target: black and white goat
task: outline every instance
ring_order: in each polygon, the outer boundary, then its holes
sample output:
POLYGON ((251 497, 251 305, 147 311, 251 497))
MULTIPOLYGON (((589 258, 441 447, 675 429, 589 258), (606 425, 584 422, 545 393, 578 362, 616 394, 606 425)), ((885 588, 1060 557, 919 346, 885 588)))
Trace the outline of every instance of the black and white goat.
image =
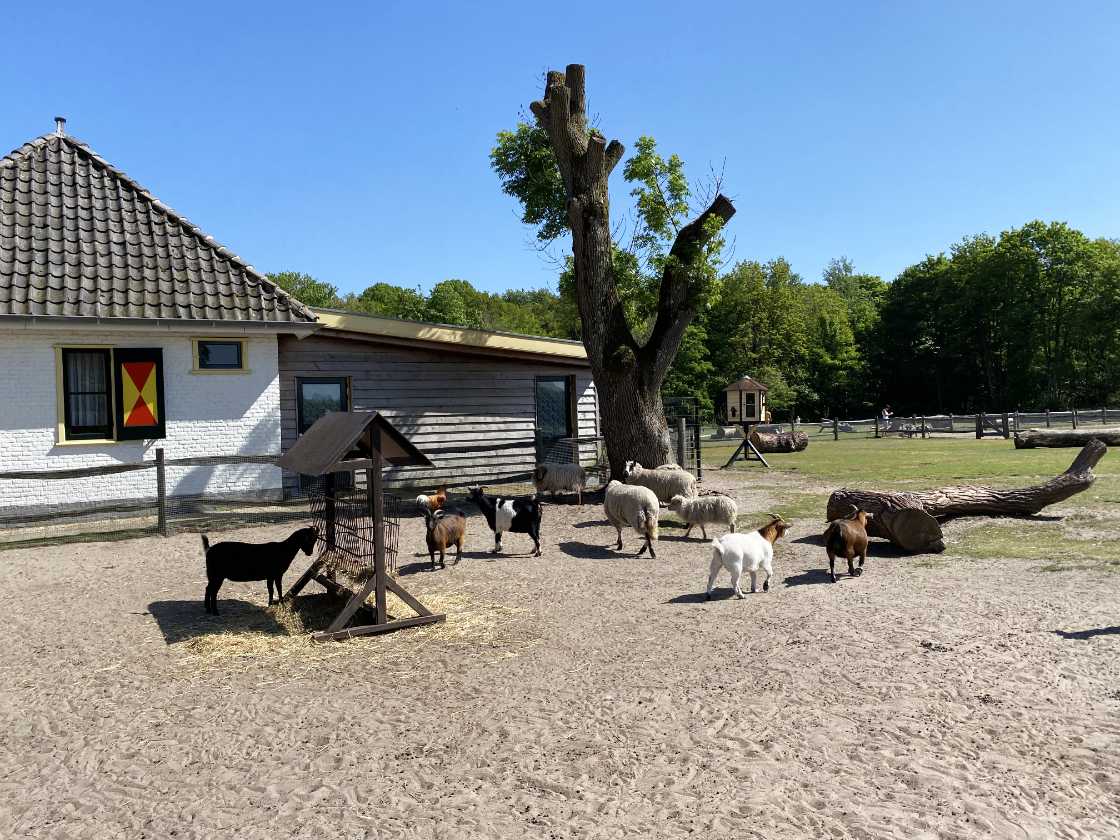
POLYGON ((495 547, 492 553, 499 553, 502 549, 502 533, 507 532, 528 534, 534 541, 533 556, 541 556, 540 541, 540 528, 543 512, 543 505, 534 498, 521 498, 485 496, 484 487, 471 487, 469 491, 470 497, 479 508, 491 529, 495 534, 495 547))
POLYGON ((314 528, 308 527, 296 531, 283 541, 259 544, 236 542, 221 542, 211 546, 206 536, 201 536, 205 557, 208 583, 205 592, 205 610, 217 616, 217 594, 225 579, 239 582, 266 580, 268 588, 269 604, 273 604, 273 586, 275 585, 278 601, 283 599, 282 578, 301 548, 309 557, 313 552, 318 534, 314 528))

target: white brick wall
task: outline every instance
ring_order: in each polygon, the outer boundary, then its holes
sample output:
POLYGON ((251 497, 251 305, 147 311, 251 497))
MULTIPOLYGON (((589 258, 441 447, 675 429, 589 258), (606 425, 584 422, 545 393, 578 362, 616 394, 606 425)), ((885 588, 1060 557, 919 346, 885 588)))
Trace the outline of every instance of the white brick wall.
MULTIPOLYGON (((281 445, 276 336, 247 336, 247 363, 251 372, 244 375, 191 375, 193 364, 191 334, 71 330, 54 332, 0 328, 0 471, 66 469, 153 460, 157 446, 164 448, 167 459, 234 454, 279 454, 281 445), (110 444, 56 445, 57 403, 54 347, 59 344, 92 344, 125 347, 162 347, 164 361, 167 438, 157 441, 133 441, 110 444)), ((0 507, 153 497, 155 493, 155 469, 73 480, 41 481, 0 480, 0 507)), ((178 495, 280 488, 280 470, 265 464, 193 468, 168 468, 168 493, 178 495)))

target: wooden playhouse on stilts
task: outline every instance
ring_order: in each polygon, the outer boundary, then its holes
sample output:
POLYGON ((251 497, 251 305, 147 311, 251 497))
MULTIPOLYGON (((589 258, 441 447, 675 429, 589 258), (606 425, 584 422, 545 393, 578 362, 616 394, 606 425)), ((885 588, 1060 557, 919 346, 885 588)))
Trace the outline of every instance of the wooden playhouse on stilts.
POLYGON ((435 466, 378 412, 331 412, 318 419, 279 461, 280 467, 299 474, 310 492, 313 523, 318 533, 319 551, 311 565, 286 594, 294 597, 313 579, 334 594, 346 598, 346 603, 327 629, 311 634, 314 641, 338 640, 444 621, 445 615, 432 613, 393 578, 396 566, 399 501, 383 494, 382 471, 385 462, 397 466, 435 466), (396 618, 387 612, 387 595, 390 591, 416 615, 396 618), (366 603, 371 594, 375 597, 373 606, 366 603), (353 583, 351 587, 339 581, 340 577, 353 583))

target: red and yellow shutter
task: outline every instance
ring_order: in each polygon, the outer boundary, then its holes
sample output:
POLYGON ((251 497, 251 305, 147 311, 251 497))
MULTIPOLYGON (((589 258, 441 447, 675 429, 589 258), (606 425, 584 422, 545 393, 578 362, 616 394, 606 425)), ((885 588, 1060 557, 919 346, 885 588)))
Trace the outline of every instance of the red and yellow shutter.
POLYGON ((116 439, 121 440, 154 439, 165 437, 164 373, 161 348, 116 348, 113 352, 115 400, 116 406, 116 439))

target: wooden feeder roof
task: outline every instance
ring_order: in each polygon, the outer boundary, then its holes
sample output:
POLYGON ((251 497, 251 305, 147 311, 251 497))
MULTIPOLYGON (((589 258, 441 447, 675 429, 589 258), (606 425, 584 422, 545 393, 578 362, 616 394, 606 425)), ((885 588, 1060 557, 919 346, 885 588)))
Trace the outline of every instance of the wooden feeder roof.
POLYGON ((338 471, 372 467, 373 451, 379 452, 383 460, 395 466, 431 466, 435 465, 379 412, 330 412, 315 422, 279 460, 279 466, 292 472, 310 475, 322 475, 338 471))
POLYGON ((767 386, 749 376, 744 376, 725 387, 724 392, 735 391, 743 391, 768 392, 767 386))

